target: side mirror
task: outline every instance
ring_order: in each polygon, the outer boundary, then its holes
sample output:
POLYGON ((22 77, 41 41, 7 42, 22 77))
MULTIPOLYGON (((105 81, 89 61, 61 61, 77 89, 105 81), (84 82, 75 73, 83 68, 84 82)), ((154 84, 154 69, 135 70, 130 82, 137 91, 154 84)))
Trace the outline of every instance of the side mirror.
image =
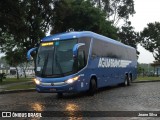
POLYGON ((32 52, 37 50, 38 48, 36 46, 35 48, 31 48, 27 53, 27 60, 32 60, 31 54, 32 52))
POLYGON ((84 43, 78 43, 76 44, 75 44, 72 50, 73 50, 73 57, 77 57, 78 55, 78 51, 79 47, 83 46, 84 45, 86 44, 84 43))

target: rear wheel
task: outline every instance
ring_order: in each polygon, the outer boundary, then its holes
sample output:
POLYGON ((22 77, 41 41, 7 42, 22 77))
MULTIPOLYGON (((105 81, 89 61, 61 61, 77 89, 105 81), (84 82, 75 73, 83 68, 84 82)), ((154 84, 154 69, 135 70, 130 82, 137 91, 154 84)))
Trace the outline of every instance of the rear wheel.
POLYGON ((90 87, 88 92, 90 96, 93 96, 95 93, 97 89, 97 86, 96 81, 93 77, 90 81, 90 87))
POLYGON ((128 76, 126 74, 125 80, 123 84, 125 86, 129 86, 130 85, 130 81, 128 76))
POLYGON ((132 77, 131 74, 128 78, 129 83, 128 86, 130 86, 132 82, 132 77))

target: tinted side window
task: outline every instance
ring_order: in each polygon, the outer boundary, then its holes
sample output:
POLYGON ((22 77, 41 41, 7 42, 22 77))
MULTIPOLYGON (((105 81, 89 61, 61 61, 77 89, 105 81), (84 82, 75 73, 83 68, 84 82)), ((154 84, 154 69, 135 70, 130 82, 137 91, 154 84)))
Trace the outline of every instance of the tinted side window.
POLYGON ((96 39, 93 40, 92 51, 92 57, 104 57, 115 58, 119 59, 117 58, 121 58, 121 55, 117 53, 119 51, 118 46, 115 45, 111 43, 96 39))
POLYGON ((133 60, 137 59, 135 58, 136 54, 135 56, 135 51, 129 48, 119 45, 114 44, 109 42, 103 41, 104 40, 93 39, 92 52, 92 58, 99 57, 106 57, 119 59, 128 60, 133 60))
POLYGON ((92 57, 98 57, 103 56, 102 49, 103 44, 102 41, 101 41, 97 39, 93 39, 92 50, 92 57))
POLYGON ((89 51, 91 38, 83 37, 78 39, 78 43, 85 43, 85 45, 79 48, 79 52, 82 51, 84 51, 85 61, 85 65, 87 63, 88 59, 89 51))
POLYGON ((128 59, 131 60, 137 60, 137 57, 136 50, 132 49, 128 49, 128 59))

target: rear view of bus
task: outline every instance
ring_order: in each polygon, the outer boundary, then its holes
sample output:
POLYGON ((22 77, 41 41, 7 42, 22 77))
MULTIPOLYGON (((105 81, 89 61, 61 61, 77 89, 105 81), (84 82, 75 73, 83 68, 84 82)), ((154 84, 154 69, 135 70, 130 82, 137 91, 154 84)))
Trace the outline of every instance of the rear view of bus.
MULTIPOLYGON (((66 33, 58 34, 55 35, 46 37, 42 39, 40 43, 38 48, 33 48, 28 51, 27 56, 30 60, 30 56, 33 51, 36 51, 37 55, 36 59, 35 72, 35 76, 36 76, 34 80, 36 84, 36 89, 38 92, 47 93, 58 93, 58 95, 62 95, 62 93, 69 92, 75 92, 88 91, 92 95, 95 93, 96 89, 102 87, 110 85, 110 83, 114 83, 108 79, 107 73, 109 76, 109 70, 110 72, 111 68, 99 67, 101 61, 101 65, 103 66, 104 61, 101 60, 104 59, 102 58, 120 60, 117 58, 109 58, 106 56, 95 56, 93 53, 96 39, 102 39, 98 41, 101 42, 105 37, 92 32, 70 32, 66 33), (101 75, 102 74, 107 77, 106 78, 101 75)), ((128 76, 127 80, 125 80, 126 76, 125 73, 120 72, 122 73, 124 77, 120 79, 122 80, 117 79, 117 80, 116 84, 128 82, 129 78, 128 76)), ((132 72, 136 69, 136 64, 133 65, 135 66, 129 67, 127 75, 129 75, 131 71, 133 77, 135 73, 136 72, 132 72)), ((122 69, 120 68, 115 68, 111 70, 118 69, 122 69)), ((107 43, 105 40, 102 41, 107 43)), ((101 48, 95 48, 98 49, 103 49, 101 48)), ((111 61, 115 62, 114 60, 111 61)), ((135 59, 134 64, 136 61, 135 59)), ((118 72, 117 70, 114 71, 118 72)))

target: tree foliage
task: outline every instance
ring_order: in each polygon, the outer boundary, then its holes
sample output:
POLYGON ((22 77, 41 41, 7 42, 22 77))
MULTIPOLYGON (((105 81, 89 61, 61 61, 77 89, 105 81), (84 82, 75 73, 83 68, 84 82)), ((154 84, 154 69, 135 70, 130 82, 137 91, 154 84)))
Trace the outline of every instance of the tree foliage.
POLYGON ((26 61, 24 51, 23 49, 17 49, 13 51, 8 51, 6 52, 6 56, 4 58, 8 64, 9 65, 16 68, 17 74, 17 79, 19 79, 18 68, 17 68, 19 64, 20 64, 26 61))
MULTIPOLYGON (((117 29, 112 23, 116 23, 120 19, 128 19, 129 15, 134 14, 134 4, 133 0, 100 0, 99 4, 99 8, 95 7, 98 2, 98 0, 1 0, 0 3, 0 50, 6 54, 6 58, 11 66, 15 66, 21 62, 25 62, 25 56, 27 51, 31 48, 37 46, 41 38, 45 36, 46 32, 50 31, 50 28, 52 34, 61 32, 65 32, 71 28, 77 31, 82 31, 86 30, 91 31, 116 39, 118 38, 117 29), (110 20, 111 17, 115 18, 110 21, 110 20), (24 59, 21 59, 22 56, 24 59)), ((122 31, 119 33, 123 33, 120 38, 125 39, 122 35, 128 35, 130 32, 134 34, 133 29, 122 28, 122 31)), ((134 41, 134 35, 130 38, 134 41)))
POLYGON ((54 3, 54 17, 52 21, 52 33, 55 33, 64 32, 68 30, 70 28, 74 29, 76 31, 82 31, 87 30, 95 32, 101 34, 105 35, 112 38, 117 38, 116 32, 117 32, 116 28, 111 25, 111 22, 107 21, 106 21, 104 12, 100 11, 99 9, 94 7, 90 2, 91 1, 79 0, 61 0, 54 3))
POLYGON ((135 32, 133 27, 131 26, 131 22, 127 22, 124 26, 123 25, 119 31, 118 36, 121 42, 127 45, 131 46, 135 48, 137 48, 137 44, 139 43, 139 33, 135 32))
POLYGON ((35 47, 39 42, 41 38, 45 36, 45 34, 49 29, 50 22, 52 15, 53 6, 54 0, 44 0, 46 1, 40 0, 1 0, 0 3, 0 43, 1 51, 5 53, 6 55, 6 59, 10 65, 15 66, 16 66, 22 62, 25 62, 26 54, 29 49, 35 47))
POLYGON ((114 23, 114 25, 117 25, 119 21, 119 20, 124 19, 125 21, 129 19, 129 15, 133 15, 135 13, 134 4, 134 0, 93 0, 94 3, 102 10, 106 12, 106 18, 114 23))
POLYGON ((46 1, 40 0, 1 0, 0 3, 0 32, 1 30, 0 39, 1 43, 2 49, 3 47, 2 51, 5 51, 7 47, 13 48, 18 47, 22 47, 27 50, 33 47, 35 47, 40 39, 46 35, 44 34, 48 31, 49 27, 50 19, 52 16, 52 12, 53 8, 51 4, 54 1, 52 0, 44 0, 46 1))
POLYGON ((52 33, 63 32, 70 28, 74 28, 76 30, 89 30, 106 35, 113 38, 116 38, 116 30, 113 26, 112 27, 110 22, 105 20, 105 16, 101 11, 94 7, 93 6, 89 1, 81 0, 44 0, 46 1, 40 0, 24 0, 26 1, 20 0, 1 0, 0 3, 0 38, 2 50, 4 52, 14 48, 22 48, 26 50, 26 51, 33 47, 35 47, 42 37, 44 37, 46 32, 48 32, 50 27, 52 28, 54 32, 52 33))
POLYGON ((160 23, 158 22, 154 22, 156 23, 149 23, 145 29, 144 27, 144 29, 140 34, 140 39, 142 40, 141 45, 146 49, 153 53, 154 58, 158 61, 160 61, 160 23))

